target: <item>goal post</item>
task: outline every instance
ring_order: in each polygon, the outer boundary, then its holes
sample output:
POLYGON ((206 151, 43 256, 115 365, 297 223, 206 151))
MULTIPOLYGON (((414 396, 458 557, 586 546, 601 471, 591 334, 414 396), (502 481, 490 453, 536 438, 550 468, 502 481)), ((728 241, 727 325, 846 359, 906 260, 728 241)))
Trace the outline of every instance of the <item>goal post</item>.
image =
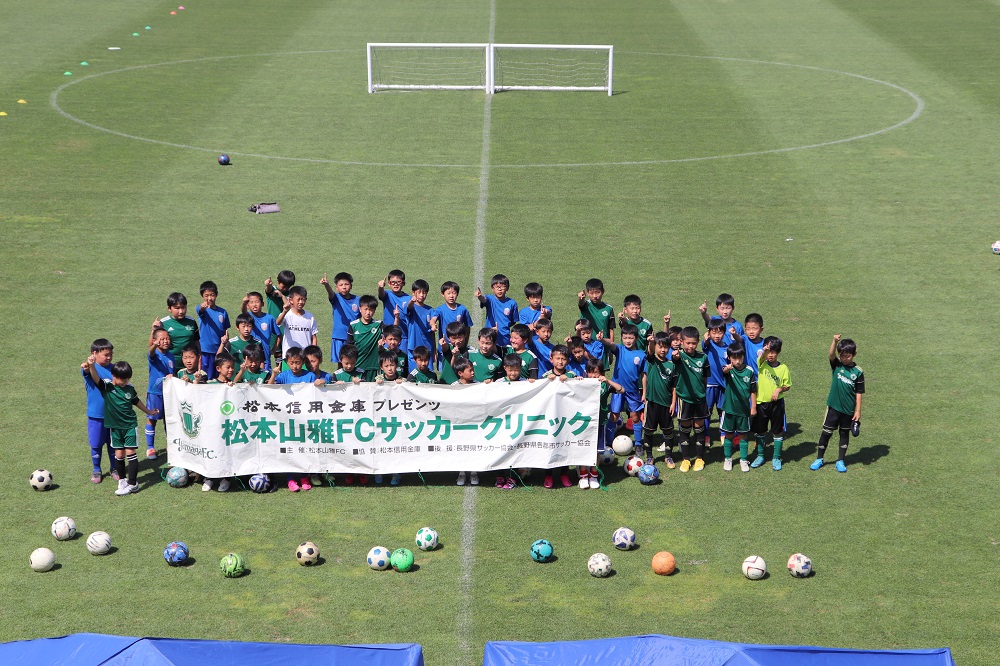
POLYGON ((597 45, 504 44, 500 43, 369 43, 367 47, 368 93, 384 90, 483 90, 488 94, 510 90, 584 91, 603 91, 612 95, 613 45, 597 45))

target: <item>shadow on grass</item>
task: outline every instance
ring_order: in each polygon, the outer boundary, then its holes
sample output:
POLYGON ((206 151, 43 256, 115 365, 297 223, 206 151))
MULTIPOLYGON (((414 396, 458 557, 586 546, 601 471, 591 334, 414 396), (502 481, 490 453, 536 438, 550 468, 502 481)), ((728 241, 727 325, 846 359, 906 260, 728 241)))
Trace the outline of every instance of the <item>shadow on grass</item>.
POLYGON ((856 451, 856 452, 845 457, 845 461, 848 465, 857 464, 867 465, 873 463, 890 454, 890 446, 883 444, 879 444, 872 446, 863 448, 856 451))

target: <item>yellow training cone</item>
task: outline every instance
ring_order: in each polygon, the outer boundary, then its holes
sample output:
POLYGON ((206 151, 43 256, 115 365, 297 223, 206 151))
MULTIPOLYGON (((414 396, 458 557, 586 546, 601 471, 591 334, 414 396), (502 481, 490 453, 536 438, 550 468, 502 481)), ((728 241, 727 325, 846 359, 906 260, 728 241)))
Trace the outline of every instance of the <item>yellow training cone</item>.
POLYGON ((17 99, 17 103, 22 104, 27 104, 27 101, 23 99, 19 99, 18 101, 17 99))
POLYGON ((7 116, 8 114, 6 112, 2 111, 0 111, 0 116, 7 116))

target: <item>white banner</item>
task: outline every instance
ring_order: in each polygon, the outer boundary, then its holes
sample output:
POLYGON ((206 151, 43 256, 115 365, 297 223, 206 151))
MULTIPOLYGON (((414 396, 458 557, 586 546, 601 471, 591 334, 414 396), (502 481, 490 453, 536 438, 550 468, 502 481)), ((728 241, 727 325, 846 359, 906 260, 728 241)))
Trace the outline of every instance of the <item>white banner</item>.
POLYGON ((265 473, 349 473, 378 474, 445 471, 484 471, 514 468, 549 468, 566 465, 594 465, 596 460, 599 399, 599 381, 590 379, 445 386, 407 383, 378 385, 374 383, 315 386, 311 384, 275 385, 195 385, 171 378, 163 384, 169 463, 213 478, 265 473))

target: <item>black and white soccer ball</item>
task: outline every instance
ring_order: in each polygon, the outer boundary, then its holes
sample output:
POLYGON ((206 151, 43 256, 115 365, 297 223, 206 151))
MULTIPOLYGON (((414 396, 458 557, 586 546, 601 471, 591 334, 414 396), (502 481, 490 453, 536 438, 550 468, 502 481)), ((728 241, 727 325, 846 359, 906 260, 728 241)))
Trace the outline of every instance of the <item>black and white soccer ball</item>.
POLYGON ((29 478, 29 481, 32 488, 37 491, 45 491, 51 488, 53 481, 53 476, 48 470, 42 469, 38 469, 33 472, 29 478))
POLYGON ((316 564, 319 560, 320 552, 317 546, 312 541, 307 541, 302 543, 297 547, 295 555, 299 564, 305 566, 311 566, 316 564))

